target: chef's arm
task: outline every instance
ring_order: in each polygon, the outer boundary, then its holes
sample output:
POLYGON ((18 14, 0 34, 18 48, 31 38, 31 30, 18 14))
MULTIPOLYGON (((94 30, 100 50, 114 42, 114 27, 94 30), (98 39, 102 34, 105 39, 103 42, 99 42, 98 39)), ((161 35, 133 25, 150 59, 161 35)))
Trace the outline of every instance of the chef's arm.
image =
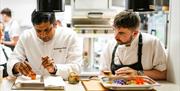
POLYGON ((19 72, 17 70, 17 66, 19 63, 19 62, 15 64, 12 70, 13 75, 14 74, 18 74, 19 72))
POLYGON ((144 75, 146 75, 155 80, 166 80, 167 74, 166 75, 167 71, 168 70, 163 71, 159 71, 154 69, 152 70, 146 70, 144 71, 144 75))
POLYGON ((18 36, 14 37, 10 40, 12 41, 2 41, 2 44, 6 45, 15 46, 19 38, 18 36))
POLYGON ((18 73, 16 72, 18 71, 13 68, 17 66, 14 66, 18 64, 17 63, 21 62, 26 59, 25 53, 23 45, 21 41, 21 38, 20 38, 14 50, 9 57, 9 60, 7 62, 7 71, 10 76, 14 76, 15 74, 13 73, 18 73))
POLYGON ((117 70, 115 72, 116 75, 129 77, 139 75, 145 75, 155 80, 166 80, 166 70, 162 71, 156 70, 157 69, 147 70, 143 70, 145 71, 139 70, 135 70, 129 67, 124 67, 120 68, 117 70))

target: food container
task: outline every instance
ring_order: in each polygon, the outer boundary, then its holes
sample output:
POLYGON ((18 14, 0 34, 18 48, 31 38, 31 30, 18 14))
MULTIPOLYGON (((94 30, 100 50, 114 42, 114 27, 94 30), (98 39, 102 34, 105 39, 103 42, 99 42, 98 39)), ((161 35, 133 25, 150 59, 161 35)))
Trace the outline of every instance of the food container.
POLYGON ((72 72, 69 74, 68 81, 70 84, 75 84, 79 82, 80 78, 78 74, 74 72, 72 72))

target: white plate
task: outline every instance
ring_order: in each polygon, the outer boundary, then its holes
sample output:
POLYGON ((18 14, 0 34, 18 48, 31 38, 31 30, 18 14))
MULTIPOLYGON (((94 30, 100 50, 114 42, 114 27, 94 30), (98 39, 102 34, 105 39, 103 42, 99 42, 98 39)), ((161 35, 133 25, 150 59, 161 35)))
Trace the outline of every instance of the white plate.
MULTIPOLYGON (((113 90, 149 90, 153 89, 154 86, 160 86, 160 84, 150 78, 146 76, 139 76, 137 77, 141 77, 145 80, 149 82, 146 82, 142 85, 138 85, 134 84, 130 85, 123 85, 112 83, 113 84, 109 83, 108 84, 109 78, 107 77, 100 77, 100 80, 103 86, 106 88, 113 90)), ((119 79, 117 77, 114 79, 119 79)), ((120 79, 122 79, 121 77, 120 79)))

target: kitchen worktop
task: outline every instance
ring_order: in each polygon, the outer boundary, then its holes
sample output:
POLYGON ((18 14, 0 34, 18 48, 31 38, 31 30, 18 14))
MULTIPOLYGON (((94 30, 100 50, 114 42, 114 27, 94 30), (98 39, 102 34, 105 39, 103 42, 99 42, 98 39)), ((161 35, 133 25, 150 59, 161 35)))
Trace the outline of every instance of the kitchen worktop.
MULTIPOLYGON (((157 81, 162 85, 160 86, 159 86, 153 88, 157 91, 180 91, 180 87, 176 84, 166 81, 157 81)), ((4 78, 2 82, 0 91, 25 91, 23 90, 11 90, 11 88, 14 82, 14 80, 9 80, 5 78, 4 78)), ((81 83, 80 81, 79 83, 74 85, 75 84, 68 84, 67 80, 66 83, 65 91, 85 91, 85 90, 82 84, 81 83)), ((46 91, 44 90, 32 90, 35 91, 46 91)), ((25 90, 28 91, 33 91, 31 90, 25 90)), ((50 91, 52 90, 47 90, 50 91)))

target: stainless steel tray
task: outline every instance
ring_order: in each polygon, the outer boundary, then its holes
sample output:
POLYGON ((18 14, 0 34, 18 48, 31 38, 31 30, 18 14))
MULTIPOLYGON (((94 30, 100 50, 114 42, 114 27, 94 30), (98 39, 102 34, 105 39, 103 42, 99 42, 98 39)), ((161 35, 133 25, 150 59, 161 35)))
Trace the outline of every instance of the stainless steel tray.
POLYGON ((46 78, 42 80, 41 81, 42 77, 43 76, 37 75, 35 80, 31 80, 31 78, 25 76, 21 76, 17 77, 16 81, 15 82, 12 87, 13 90, 53 90, 51 89, 56 90, 63 90, 65 86, 65 85, 64 81, 57 76, 58 77, 46 76, 48 77, 44 77, 42 78, 46 78), (52 81, 56 83, 54 84, 59 84, 57 85, 47 85, 47 83, 51 83, 52 81), (59 81, 60 82, 62 82, 61 86, 60 84, 59 81), (48 80, 49 79, 51 80, 48 80), (59 82, 56 82, 57 81, 59 82))
POLYGON ((14 90, 64 90, 64 86, 60 86, 56 87, 58 86, 54 87, 46 87, 45 88, 44 83, 17 83, 13 85, 12 88, 14 90))
POLYGON ((137 76, 145 80, 146 82, 143 84, 139 85, 135 84, 129 85, 123 84, 125 85, 117 84, 110 82, 111 81, 113 80, 111 79, 117 79, 115 80, 120 79, 124 79, 122 78, 115 77, 115 78, 104 77, 100 77, 100 81, 104 87, 109 89, 112 90, 152 90, 154 86, 160 86, 160 84, 150 78, 146 76, 137 76))

